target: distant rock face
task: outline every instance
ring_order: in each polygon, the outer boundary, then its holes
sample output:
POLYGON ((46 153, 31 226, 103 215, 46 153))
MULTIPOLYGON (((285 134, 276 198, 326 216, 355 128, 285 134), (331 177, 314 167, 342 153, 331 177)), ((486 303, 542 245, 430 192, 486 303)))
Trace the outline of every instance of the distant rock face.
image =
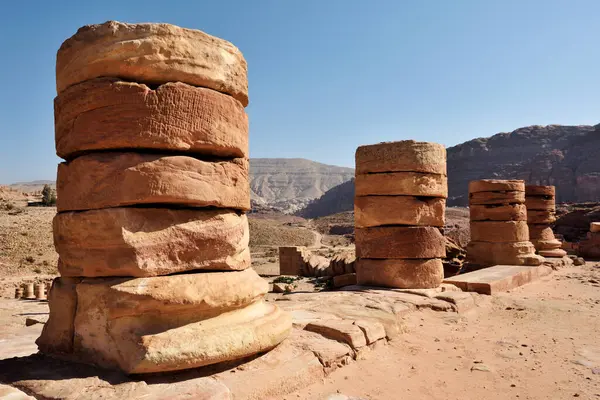
POLYGON ((251 190, 252 202, 257 205, 269 206, 283 212, 292 213, 303 208, 312 200, 320 197, 330 189, 354 178, 354 169, 323 164, 303 159, 254 158, 250 160, 251 190))
MULTIPOLYGON (((600 164, 597 159, 600 152, 600 124, 595 126, 532 126, 518 129, 510 133, 499 133, 488 138, 478 138, 447 149, 448 163, 447 167, 449 196, 447 200, 447 206, 466 206, 468 202, 468 186, 470 181, 484 179, 520 179, 531 185, 556 185, 556 203, 596 201, 600 198, 600 164)), ((336 187, 297 213, 310 218, 351 210, 350 205, 354 194, 354 181, 336 187)))
POLYGON ((311 202, 303 209, 298 212, 298 215, 307 218, 316 218, 333 214, 345 211, 353 211, 354 207, 355 181, 356 180, 352 179, 351 180, 334 187, 328 191, 319 198, 311 202))
POLYGON ((547 126, 532 126, 518 129, 509 133, 500 133, 488 138, 478 138, 447 149, 448 155, 448 175, 449 193, 448 204, 456 206, 468 204, 468 181, 483 179, 521 179, 532 185, 556 185, 556 202, 580 202, 597 200, 600 196, 600 165, 598 158, 600 147, 600 125, 592 126, 568 126, 551 125, 547 126))

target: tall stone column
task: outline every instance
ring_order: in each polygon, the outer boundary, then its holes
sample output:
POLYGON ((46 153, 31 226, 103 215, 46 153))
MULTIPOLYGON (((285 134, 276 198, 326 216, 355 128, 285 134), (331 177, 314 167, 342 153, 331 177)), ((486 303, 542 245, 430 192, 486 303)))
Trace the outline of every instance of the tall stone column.
POLYGON ((443 146, 435 143, 417 142, 411 140, 362 146, 356 150, 355 209, 355 232, 357 260, 356 271, 358 284, 400 288, 431 288, 439 286, 443 279, 443 267, 441 259, 445 257, 445 243, 441 229, 444 225, 445 205, 447 196, 446 151, 443 146))
POLYGON ((129 24, 109 22, 82 28, 62 44, 57 55, 57 96, 54 101, 56 153, 65 160, 57 170, 58 213, 53 221, 54 241, 59 257, 60 278, 55 279, 49 296, 50 318, 37 342, 40 352, 137 374, 187 369, 246 357, 273 348, 289 334, 292 319, 276 306, 263 300, 269 286, 250 267, 248 222, 245 213, 250 207, 248 164, 247 67, 241 52, 230 43, 199 31, 163 24, 129 24))
POLYGON ((526 191, 526 197, 527 217, 531 241, 540 255, 546 257, 565 257, 566 251, 561 248, 562 244, 554 235, 550 225, 556 221, 555 208, 555 186, 545 186, 527 185, 525 189, 526 191))
POLYGON ((523 180, 481 180, 469 182, 469 193, 471 240, 467 247, 467 260, 471 263, 482 266, 503 265, 524 265, 535 266, 539 265, 544 261, 543 257, 535 254, 535 248, 529 240, 529 231, 527 223, 527 210, 525 204, 525 185, 523 180))

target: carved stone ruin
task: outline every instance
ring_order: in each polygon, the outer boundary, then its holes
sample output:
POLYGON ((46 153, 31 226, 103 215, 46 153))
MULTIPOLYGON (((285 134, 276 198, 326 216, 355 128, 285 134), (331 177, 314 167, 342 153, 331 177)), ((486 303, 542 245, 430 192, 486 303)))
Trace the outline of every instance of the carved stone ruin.
POLYGON ((37 343, 42 353, 133 373, 148 373, 186 369, 243 358, 272 349, 289 335, 292 319, 274 304, 263 301, 269 285, 250 268, 248 223, 245 212, 251 208, 248 178, 248 120, 244 108, 248 103, 246 62, 238 49, 229 42, 197 31, 166 24, 126 24, 113 21, 81 28, 60 47, 57 56, 57 96, 54 101, 56 153, 67 161, 59 164, 57 184, 58 202, 53 227, 61 277, 55 280, 49 293, 50 316, 37 343))
POLYGON ((535 248, 529 240, 529 231, 527 223, 527 210, 525 204, 525 185, 523 180, 481 180, 469 182, 469 193, 471 240, 467 247, 467 260, 471 263, 482 266, 503 265, 513 265, 536 266, 540 265, 544 262, 544 258, 535 254, 535 248))
POLYGON ((600 260, 600 222, 592 222, 590 225, 590 229, 585 240, 581 241, 579 244, 578 252, 582 257, 586 257, 590 259, 600 260))
POLYGON ((439 286, 443 279, 443 267, 441 259, 445 257, 445 241, 440 230, 444 225, 446 200, 447 196, 446 151, 443 146, 435 143, 419 142, 409 140, 357 147, 356 156, 355 203, 355 235, 357 263, 357 284, 401 288, 431 288, 439 286))
POLYGON ((561 249, 562 244, 554 235, 550 225, 556 221, 555 208, 555 186, 545 186, 527 185, 525 189, 526 191, 526 198, 527 218, 530 235, 530 240, 536 249, 538 254, 545 257, 563 257, 567 254, 565 250, 561 249))

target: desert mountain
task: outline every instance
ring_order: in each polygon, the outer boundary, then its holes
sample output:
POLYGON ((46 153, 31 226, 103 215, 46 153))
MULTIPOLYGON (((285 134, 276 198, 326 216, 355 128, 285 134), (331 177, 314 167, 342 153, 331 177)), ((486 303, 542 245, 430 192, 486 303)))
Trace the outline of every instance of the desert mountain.
POLYGON ((304 159, 260 158, 254 158, 250 160, 251 192, 253 203, 259 206, 266 206, 290 213, 298 210, 304 207, 312 200, 320 197, 330 189, 349 180, 354 177, 354 169, 350 168, 327 165, 304 159))
MULTIPOLYGON (((553 185, 557 186, 557 202, 580 202, 600 200, 600 125, 592 126, 570 126, 550 125, 524 127, 508 133, 499 133, 488 138, 479 138, 448 148, 448 173, 449 193, 448 206, 464 206, 468 204, 468 181, 488 178, 507 179, 524 179, 528 184, 553 185)), ((307 217, 316 217, 351 210, 354 192, 353 181, 335 188, 310 204, 298 214, 307 217)))

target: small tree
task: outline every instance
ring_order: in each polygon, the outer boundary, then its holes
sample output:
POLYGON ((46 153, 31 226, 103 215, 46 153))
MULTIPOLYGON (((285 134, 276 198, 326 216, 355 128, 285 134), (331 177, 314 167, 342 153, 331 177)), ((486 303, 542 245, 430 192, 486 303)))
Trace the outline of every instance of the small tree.
POLYGON ((46 206, 54 206, 56 203, 57 197, 56 199, 56 194, 55 190, 50 187, 50 186, 46 184, 43 188, 42 193, 42 203, 46 206))

